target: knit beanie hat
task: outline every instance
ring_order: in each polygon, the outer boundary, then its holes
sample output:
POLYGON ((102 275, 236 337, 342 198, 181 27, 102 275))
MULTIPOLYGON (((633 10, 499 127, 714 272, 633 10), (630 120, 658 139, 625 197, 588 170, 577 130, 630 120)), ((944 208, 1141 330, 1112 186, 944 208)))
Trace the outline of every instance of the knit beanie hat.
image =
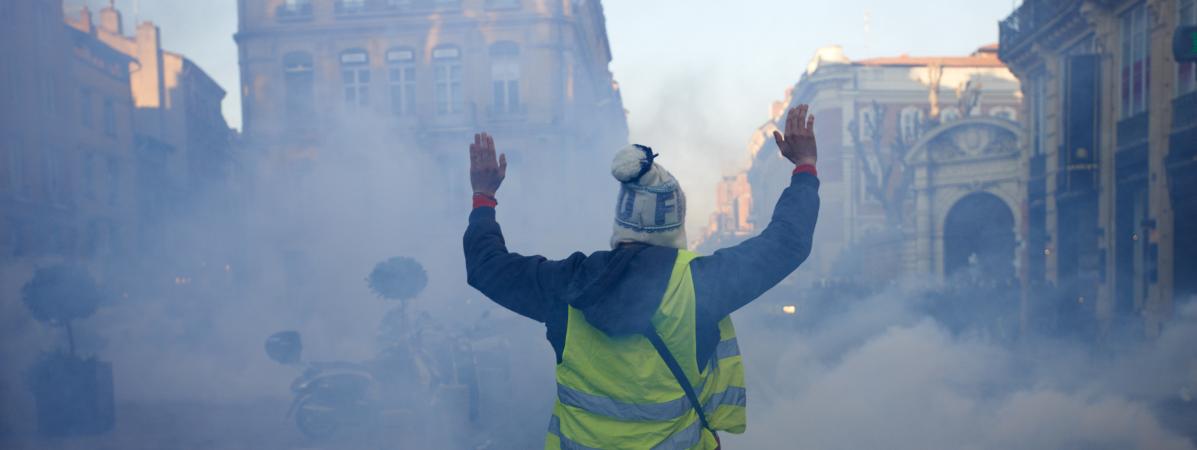
POLYGON ((685 196, 675 178, 666 169, 653 161, 656 157, 651 148, 639 145, 631 145, 620 150, 615 156, 612 166, 612 174, 621 184, 617 204, 614 231, 611 241, 612 249, 623 243, 634 242, 683 249, 687 247, 684 225, 686 205, 685 196))

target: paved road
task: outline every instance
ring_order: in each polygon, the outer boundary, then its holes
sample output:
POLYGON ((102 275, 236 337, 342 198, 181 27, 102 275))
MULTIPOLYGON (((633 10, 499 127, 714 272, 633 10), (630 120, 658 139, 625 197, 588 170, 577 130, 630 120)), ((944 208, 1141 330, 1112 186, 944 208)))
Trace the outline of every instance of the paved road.
POLYGON ((351 437, 322 442, 313 442, 299 433, 292 422, 284 417, 289 398, 232 405, 222 405, 195 403, 143 404, 122 404, 117 406, 117 424, 112 432, 103 436, 71 438, 43 438, 29 435, 30 424, 16 424, 18 430, 8 436, 0 437, 0 448, 8 450, 28 449, 49 450, 167 450, 175 449, 198 450, 313 450, 333 449, 356 450, 455 448, 472 449, 489 440, 493 443, 486 449, 507 448, 524 448, 528 442, 517 445, 496 444, 493 439, 480 437, 486 432, 469 433, 470 427, 453 430, 446 429, 451 420, 435 419, 431 425, 415 426, 416 421, 393 416, 382 429, 355 431, 351 437))

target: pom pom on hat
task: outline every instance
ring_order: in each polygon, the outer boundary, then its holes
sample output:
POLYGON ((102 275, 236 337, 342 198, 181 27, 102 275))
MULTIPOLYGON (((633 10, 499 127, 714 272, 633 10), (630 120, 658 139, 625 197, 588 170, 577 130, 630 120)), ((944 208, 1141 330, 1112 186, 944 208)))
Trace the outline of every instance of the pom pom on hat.
POLYGON ((620 150, 615 156, 612 165, 611 172, 615 179, 623 183, 635 182, 653 168, 655 155, 653 154, 650 148, 637 145, 630 145, 620 150))

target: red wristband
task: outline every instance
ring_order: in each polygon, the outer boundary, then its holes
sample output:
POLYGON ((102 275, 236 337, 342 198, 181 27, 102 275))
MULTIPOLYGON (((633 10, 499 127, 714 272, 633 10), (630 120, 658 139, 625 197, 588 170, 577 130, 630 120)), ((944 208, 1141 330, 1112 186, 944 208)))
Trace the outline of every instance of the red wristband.
POLYGON ((474 193, 473 198, 473 208, 485 207, 489 207, 493 208, 497 206, 498 203, 496 198, 490 195, 485 194, 481 193, 474 193))
POLYGON ((799 165, 794 169, 793 174, 805 173, 810 174, 817 177, 818 175, 817 170, 815 166, 811 164, 803 164, 799 165))

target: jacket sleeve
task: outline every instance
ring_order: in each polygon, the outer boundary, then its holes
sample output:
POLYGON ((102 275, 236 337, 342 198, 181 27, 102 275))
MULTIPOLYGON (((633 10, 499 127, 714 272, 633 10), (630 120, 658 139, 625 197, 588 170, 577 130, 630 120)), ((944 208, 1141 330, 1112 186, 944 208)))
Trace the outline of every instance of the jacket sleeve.
POLYGON ((565 288, 586 257, 581 253, 575 253, 562 261, 551 261, 541 256, 525 256, 507 251, 501 229, 495 218, 495 209, 491 207, 478 207, 471 212, 468 226, 463 239, 468 284, 500 305, 518 314, 543 323, 547 321, 550 308, 560 298, 565 288))
POLYGON ((819 181, 815 175, 807 173, 796 173, 791 176, 791 185, 781 194, 769 224, 759 235, 732 247, 716 251, 713 255, 697 258, 691 262, 698 311, 701 316, 717 320, 743 307, 779 283, 802 264, 809 255, 820 204, 818 193, 819 181))

